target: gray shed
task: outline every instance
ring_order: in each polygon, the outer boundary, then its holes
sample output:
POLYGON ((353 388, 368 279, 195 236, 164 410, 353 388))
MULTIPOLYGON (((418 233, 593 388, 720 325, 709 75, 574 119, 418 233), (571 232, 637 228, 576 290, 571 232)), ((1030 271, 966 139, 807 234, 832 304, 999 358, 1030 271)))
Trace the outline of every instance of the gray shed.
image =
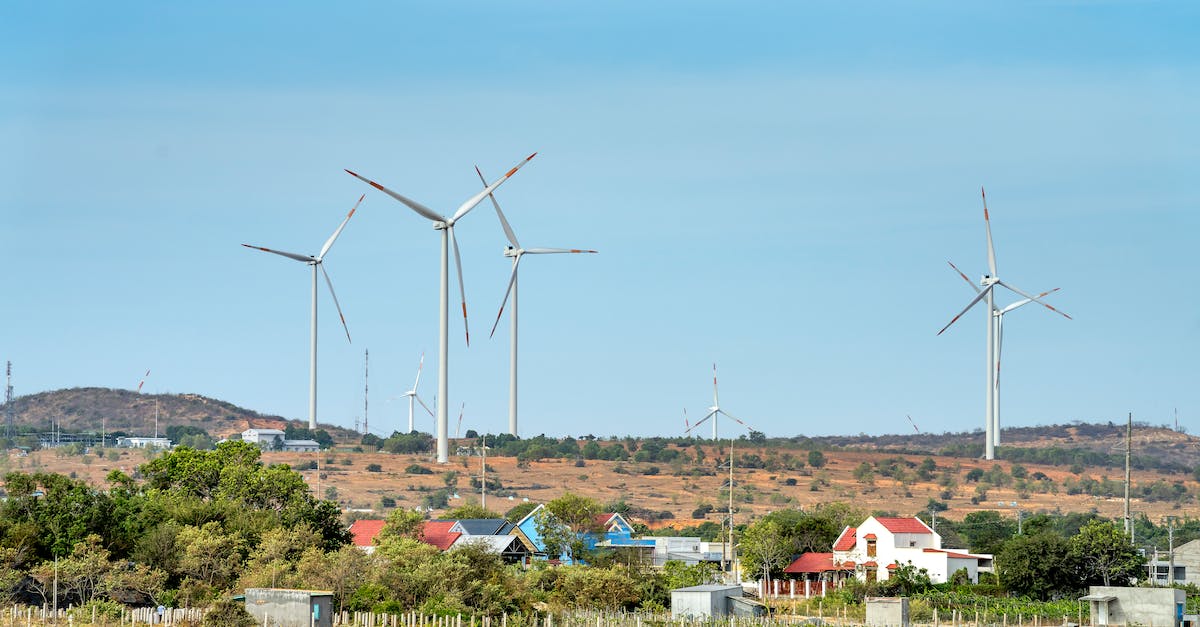
POLYGON ((1130 625, 1134 624, 1151 625, 1158 627, 1180 627, 1184 618, 1183 614, 1186 595, 1185 590, 1169 588, 1147 588, 1090 586, 1088 595, 1079 599, 1090 603, 1091 625, 1095 627, 1114 625, 1130 625))
POLYGON ((672 618, 714 618, 727 616, 730 610, 731 599, 742 597, 742 586, 734 585, 709 584, 671 590, 671 606, 672 618))
POLYGON ((332 627, 332 592, 324 591, 260 588, 247 588, 245 592, 246 609, 260 624, 284 627, 332 627))

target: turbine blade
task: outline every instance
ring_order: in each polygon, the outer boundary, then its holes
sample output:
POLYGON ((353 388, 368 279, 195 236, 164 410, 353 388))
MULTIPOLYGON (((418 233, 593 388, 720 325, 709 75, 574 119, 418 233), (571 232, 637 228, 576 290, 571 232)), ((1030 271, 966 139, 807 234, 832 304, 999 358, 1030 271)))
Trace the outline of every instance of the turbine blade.
POLYGON ((415 398, 422 408, 424 408, 431 417, 436 418, 435 414, 424 402, 416 393, 412 396, 415 398))
POLYGON ((999 317, 997 320, 997 341, 996 366, 994 388, 997 392, 999 390, 1000 380, 1000 372, 1003 337, 1003 317, 999 317))
POLYGON ((326 254, 338 237, 365 197, 365 194, 363 194, 331 236, 322 247, 317 257, 318 260, 323 259, 326 254))
POLYGON ((750 430, 757 430, 752 427, 740 419, 730 414, 724 410, 716 410, 720 413, 732 419, 740 424, 750 430))
POLYGON ((504 297, 495 321, 489 335, 489 338, 493 337, 505 307, 506 303, 515 283, 520 259, 519 255, 514 262, 513 269, 504 297))
MULTIPOLYGON (((493 194, 488 194, 491 200, 497 214, 503 230, 507 238, 514 248, 518 249, 521 247, 516 237, 514 232, 500 208, 493 194)), ((487 182, 484 176, 481 172, 478 166, 475 166, 476 171, 482 183, 487 187, 487 182)))
POLYGON ((1015 287, 1001 281, 997 281, 997 284, 1001 285, 1010 290, 1030 300, 1039 304, 1053 312, 1058 314, 1068 319, 1073 319, 1071 316, 1059 310, 1048 304, 1041 301, 1039 297, 1034 297, 1015 287))
POLYGON ((713 363, 713 374, 714 396, 714 407, 719 407, 717 387, 717 372, 716 365, 717 364, 713 363))
MULTIPOLYGON (((1004 314, 1034 301, 1027 298, 1010 304, 997 312, 1000 314, 1004 314)), ((1062 288, 1053 288, 1053 289, 1043 292, 1036 297, 1039 299, 1060 290, 1062 288)))
POLYGON ((980 293, 980 288, 977 286, 958 268, 953 263, 948 261, 948 263, 958 274, 976 293, 980 293))
POLYGON ((691 425, 684 433, 686 434, 694 430, 710 418, 712 418, 716 413, 715 411, 711 412, 703 418, 697 422, 691 425))
POLYGON ((419 360, 419 364, 418 369, 412 390, 414 395, 418 387, 423 365, 424 356, 424 352, 422 352, 419 360))
POLYGON ((683 411, 683 415, 685 422, 685 432, 690 431, 691 427, 690 422, 688 421, 686 408, 684 408, 683 411))
POLYGON ((986 287, 973 299, 972 299, 968 305, 937 333, 939 336, 952 325, 964 314, 985 296, 994 286, 994 284, 986 287))
POLYGON ((987 236, 987 247, 989 268, 992 277, 998 276, 997 271, 995 255, 990 224, 990 220, 986 202, 986 195, 983 187, 981 187, 981 196, 983 201, 985 224, 987 236))
POLYGON ((456 428, 456 433, 455 437, 458 438, 461 431, 461 426, 463 418, 465 411, 465 400, 462 404, 459 415, 456 428))
POLYGON ((466 339, 466 344, 469 348, 469 329, 467 319, 467 311, 460 253, 453 227, 451 226, 447 227, 450 233, 450 237, 453 247, 456 268, 458 277, 464 322, 464 327, 466 339))
POLYGON ((595 250, 579 249, 553 248, 530 248, 532 249, 527 249, 523 252, 530 254, 546 254, 569 253, 595 253, 599 252, 595 250))
POLYGON ((311 263, 317 260, 311 256, 303 255, 282 251, 275 250, 263 247, 247 244, 241 244, 245 247, 262 251, 275 254, 306 263, 311 263))
POLYGON ((324 267, 323 263, 318 263, 328 287, 346 334, 348 341, 352 343, 350 337, 345 319, 335 294, 331 279, 324 267))
POLYGON ((508 172, 480 192, 470 198, 466 201, 456 210, 451 219, 451 222, 456 221, 465 215, 486 197, 492 194, 494 190, 505 182, 522 167, 536 156, 537 153, 533 153, 528 157, 509 170, 508 172))
POLYGON ((346 169, 346 172, 374 187, 404 204, 419 214, 426 218, 436 222, 447 222, 446 218, 422 204, 406 197, 387 188, 350 170, 346 169))

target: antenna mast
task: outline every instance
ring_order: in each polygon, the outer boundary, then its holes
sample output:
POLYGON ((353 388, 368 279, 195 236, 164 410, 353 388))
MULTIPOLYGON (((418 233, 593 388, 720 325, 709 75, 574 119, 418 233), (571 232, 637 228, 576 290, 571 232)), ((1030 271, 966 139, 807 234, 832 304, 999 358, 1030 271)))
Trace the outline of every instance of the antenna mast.
POLYGON ((11 361, 7 361, 7 365, 6 369, 7 379, 5 398, 5 414, 6 418, 5 439, 11 439, 14 426, 13 395, 13 390, 11 378, 12 365, 11 361))
POLYGON ((363 427, 363 434, 369 432, 368 411, 368 397, 369 387, 368 383, 369 373, 369 350, 364 348, 364 404, 363 427))

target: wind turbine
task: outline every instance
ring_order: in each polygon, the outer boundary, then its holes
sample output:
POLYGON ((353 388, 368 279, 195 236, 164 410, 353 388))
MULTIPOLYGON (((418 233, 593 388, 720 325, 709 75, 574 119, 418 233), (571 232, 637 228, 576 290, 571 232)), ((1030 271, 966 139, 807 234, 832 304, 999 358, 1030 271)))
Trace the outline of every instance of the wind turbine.
MULTIPOLYGON (((512 258, 512 271, 506 292, 489 337, 493 337, 510 295, 513 303, 510 313, 510 388, 509 411, 509 434, 518 436, 517 386, 518 376, 518 300, 517 280, 519 263, 524 254, 561 254, 598 253, 594 250, 555 248, 522 248, 493 194, 489 195, 506 236, 511 245, 503 251, 503 256, 512 258)), ((475 167, 480 179, 486 186, 486 180, 480 169, 475 167)))
POLYGON ((433 412, 420 398, 417 392, 418 387, 423 365, 424 354, 422 353, 420 359, 415 381, 411 389, 400 395, 408 398, 408 433, 412 433, 415 429, 414 416, 414 401, 427 411, 431 417, 435 417, 433 412))
MULTIPOLYGON (((1055 313, 1071 319, 1069 315, 1040 300, 1057 289, 1033 296, 1001 280, 998 275, 985 191, 981 187, 981 196, 983 201, 989 273, 981 278, 982 289, 976 288, 977 296, 945 326, 939 331, 940 335, 978 302, 986 299, 986 325, 985 434, 985 459, 994 460, 994 448, 998 441, 998 406, 999 338, 1002 334, 1002 315, 1031 302, 1035 302, 1055 313), (997 284, 1019 295, 1025 299, 1000 309, 995 303, 995 289, 997 284)), ((969 283, 969 279, 951 263, 952 267, 969 283)))
MULTIPOLYGON (((684 431, 685 435, 698 427, 707 420, 712 419, 713 435, 714 442, 718 439, 717 420, 718 413, 735 421, 752 432, 754 429, 741 420, 725 411, 719 405, 717 386, 717 381, 716 366, 714 362, 713 367, 714 401, 714 405, 708 408, 709 412, 702 419, 691 425, 684 431)), ((686 422, 686 409, 685 411, 685 424, 686 422)))
POLYGON ((417 201, 412 200, 350 170, 345 171, 404 204, 418 214, 432 221, 433 229, 441 231, 439 316, 439 376, 438 395, 442 401, 437 404, 437 463, 448 463, 449 452, 447 407, 449 403, 448 388, 448 269, 449 246, 453 245, 456 268, 458 274, 467 345, 469 346, 469 329, 467 325, 465 290, 463 286, 461 260, 457 243, 453 230, 454 225, 481 201, 507 180, 537 154, 533 153, 508 171, 500 178, 461 204, 449 219, 417 201))
POLYGON ((349 343, 350 335, 330 279, 323 265, 324 258, 364 198, 365 193, 358 201, 324 244, 316 256, 296 254, 248 244, 241 244, 245 247, 275 254, 302 262, 312 267, 311 329, 310 336, 310 383, 309 406, 309 429, 317 429, 317 294, 317 273, 318 267, 324 277, 345 331, 349 343))

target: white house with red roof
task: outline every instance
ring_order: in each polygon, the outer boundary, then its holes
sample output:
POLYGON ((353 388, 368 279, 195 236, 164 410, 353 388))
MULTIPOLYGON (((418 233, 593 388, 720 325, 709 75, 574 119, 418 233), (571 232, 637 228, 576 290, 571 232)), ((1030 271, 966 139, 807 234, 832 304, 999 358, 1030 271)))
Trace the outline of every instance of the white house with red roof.
POLYGON ((957 570, 964 569, 972 582, 978 582, 978 573, 991 571, 992 565, 992 554, 972 554, 963 549, 943 549, 940 535, 918 518, 870 517, 857 527, 846 527, 834 543, 831 564, 834 570, 841 571, 853 569, 856 577, 864 581, 886 580, 897 567, 910 564, 917 568, 926 570, 933 584, 946 582, 957 570))

